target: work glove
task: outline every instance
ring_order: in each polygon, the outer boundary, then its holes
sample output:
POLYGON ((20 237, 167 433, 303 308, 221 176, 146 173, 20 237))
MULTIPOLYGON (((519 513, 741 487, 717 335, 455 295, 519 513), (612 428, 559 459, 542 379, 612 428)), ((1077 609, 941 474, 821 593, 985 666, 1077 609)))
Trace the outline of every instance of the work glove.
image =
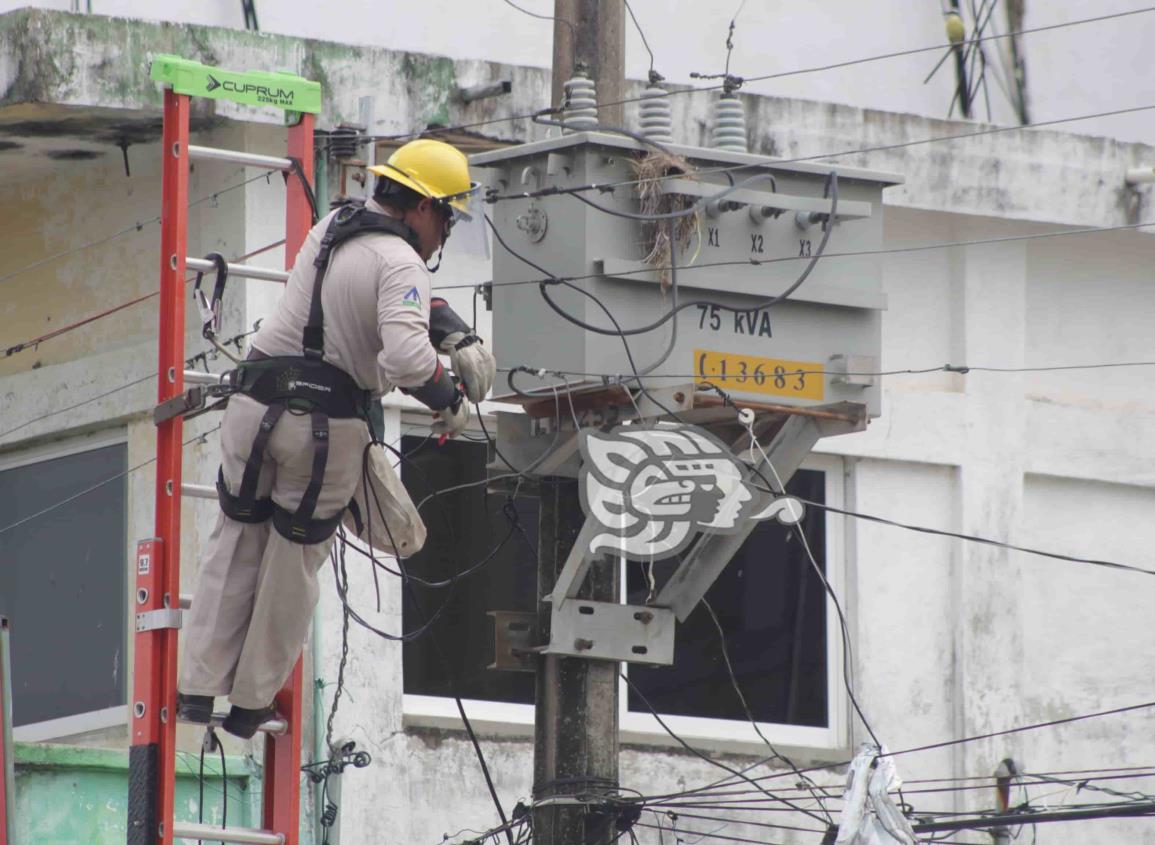
POLYGON ((488 393, 493 384, 496 373, 496 365, 493 355, 485 346, 481 338, 474 334, 462 318, 453 311, 444 298, 431 298, 430 307, 429 335, 432 345, 441 352, 448 354, 453 372, 461 379, 466 397, 472 402, 480 402, 488 393))
POLYGON ((457 435, 464 431, 470 418, 470 405, 463 395, 452 405, 437 411, 435 415, 436 419, 431 428, 434 434, 444 437, 457 435))

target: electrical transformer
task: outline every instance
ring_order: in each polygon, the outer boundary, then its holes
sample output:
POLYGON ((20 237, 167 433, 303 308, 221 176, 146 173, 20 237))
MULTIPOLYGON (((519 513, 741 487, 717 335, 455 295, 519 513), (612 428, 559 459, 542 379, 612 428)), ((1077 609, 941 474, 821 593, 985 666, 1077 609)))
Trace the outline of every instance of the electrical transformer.
MULTIPOLYGON (((494 238, 492 305, 494 345, 501 370, 523 367, 565 374, 518 375, 518 388, 551 398, 554 390, 595 389, 611 380, 651 369, 645 383, 653 389, 713 384, 749 404, 814 407, 855 405, 866 418, 880 415, 878 378, 881 314, 886 305, 877 250, 882 246, 882 189, 902 181, 895 175, 816 162, 784 162, 743 152, 665 145, 663 153, 629 138, 593 132, 579 132, 473 156, 471 164, 486 171, 489 189, 500 200, 486 206, 500 239, 494 238), (558 307, 579 321, 615 332, 614 319, 625 333, 656 322, 677 304, 694 303, 650 332, 620 336, 593 332, 565 319, 544 299, 539 280, 558 307), (689 208, 694 213, 656 220, 614 215, 668 214, 689 208), (589 297, 549 276, 589 291, 589 297), (767 306, 768 301, 789 291, 788 298, 767 306)), ((494 398, 511 395, 499 382, 494 398)))

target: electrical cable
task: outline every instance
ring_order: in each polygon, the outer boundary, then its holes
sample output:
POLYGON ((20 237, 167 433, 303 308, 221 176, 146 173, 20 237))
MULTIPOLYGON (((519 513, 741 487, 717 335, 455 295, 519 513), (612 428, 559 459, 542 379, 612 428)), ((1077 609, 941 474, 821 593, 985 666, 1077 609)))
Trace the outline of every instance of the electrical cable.
MULTIPOLYGON (((762 732, 752 712, 742 691, 732 664, 726 640, 726 634, 716 613, 704 595, 701 602, 711 618, 719 635, 720 647, 724 664, 733 688, 747 719, 763 743, 771 753, 773 759, 779 760, 791 769, 801 780, 820 807, 825 809, 816 791, 817 787, 809 778, 801 773, 793 761, 781 754, 762 732)), ((833 823, 833 819, 827 810, 827 823, 833 823)))
MULTIPOLYGON (((405 141, 431 134, 463 131, 489 125, 526 120, 546 114, 557 114, 560 109, 543 109, 538 111, 445 126, 428 127, 414 132, 361 136, 356 139, 358 143, 369 143, 377 141, 405 141)), ((741 83, 745 84, 837 69, 911 55, 944 50, 944 45, 940 43, 930 46, 874 55, 840 62, 741 78, 741 83)), ((960 45, 1005 39, 1014 39, 1020 36, 1093 23, 1155 11, 1155 6, 1043 26, 1021 29, 960 42, 960 45)), ((714 85, 680 88, 669 91, 671 95, 693 94, 718 90, 724 87, 724 83, 714 85)), ((598 104, 601 108, 642 102, 647 98, 638 96, 598 104)), ((324 143, 328 137, 325 130, 317 130, 318 140, 324 143)), ((502 0, 510 5, 509 0, 502 0)))
POLYGON ((630 689, 643 703, 667 734, 693 755, 712 765, 740 778, 755 787, 772 801, 779 802, 796 811, 804 814, 825 825, 825 819, 795 804, 787 799, 769 792, 758 784, 755 779, 747 777, 744 773, 710 757, 703 752, 693 747, 669 727, 639 688, 633 683, 625 673, 619 672, 619 677, 625 680, 630 689))
MULTIPOLYGON (((834 225, 825 225, 822 237, 806 267, 793 283, 779 294, 746 306, 733 306, 709 300, 692 300, 671 308, 660 318, 643 326, 626 329, 608 329, 590 324, 568 313, 549 296, 546 280, 539 280, 539 292, 551 309, 569 322, 585 330, 605 335, 631 336, 650 332, 663 325, 677 315, 680 311, 699 306, 715 307, 737 313, 765 309, 784 301, 805 282, 822 256, 834 225)), ((838 174, 833 171, 828 175, 827 192, 831 200, 830 221, 837 218, 838 191, 838 174)), ((503 247, 512 254, 520 258, 508 245, 490 221, 490 228, 503 247)), ((566 280, 552 277, 554 284, 563 284, 575 290, 584 290, 571 284, 566 280)), ((552 276, 537 265, 522 258, 527 264, 552 276)))
MULTIPOLYGON (((435 650, 449 678, 455 701, 464 726, 475 751, 490 794, 504 826, 509 824, 500 801, 483 753, 460 697, 456 690, 456 677, 433 629, 434 624, 448 606, 454 585, 461 576, 459 572, 449 585, 450 592, 441 605, 417 630, 423 633, 428 631, 435 650)), ((419 598, 405 568, 402 556, 396 554, 395 559, 403 577, 403 583, 415 608, 424 615, 419 598)), ((398 638, 380 631, 359 618, 349 607, 347 599, 347 575, 345 575, 345 586, 343 590, 338 579, 337 589, 344 607, 363 626, 387 639, 398 638)), ((399 547, 393 537, 375 488, 369 485, 368 490, 372 493, 376 509, 394 551, 399 547)), ((481 563, 474 565, 470 570, 478 568, 501 549, 513 534, 512 526, 510 532, 481 563)), ((367 450, 377 443, 375 436, 367 446, 362 462, 363 483, 368 471, 367 450)), ((372 549, 371 515, 366 515, 369 520, 367 543, 372 549)), ((505 832, 510 845, 514 845, 512 834, 507 826, 505 832)), ((402 634, 411 641, 417 637, 402 634)), ((342 556, 342 574, 344 574, 344 560, 342 556)), ((513 521, 507 511, 507 518, 513 521)), ((438 491, 433 495, 439 495, 442 491, 438 491)))
POLYGON ((706 821, 719 821, 753 827, 768 829, 795 831, 813 833, 825 833, 826 829, 807 828, 803 827, 746 820, 739 820, 722 817, 697 814, 682 812, 677 814, 681 818, 695 819, 706 821))
MULTIPOLYGON (((848 697, 859 718, 876 747, 881 750, 882 745, 860 705, 854 692, 850 674, 853 660, 848 624, 840 601, 821 566, 817 562, 804 531, 799 523, 795 522, 791 526, 799 539, 813 569, 833 603, 838 616, 841 634, 843 655, 842 675, 848 697)), ((778 490, 773 492, 777 495, 786 496, 785 484, 779 475, 769 456, 763 448, 753 428, 753 417, 746 426, 751 442, 757 449, 778 485, 778 490)))
MULTIPOLYGON (((826 259, 911 253, 933 250, 1045 239, 1069 236, 1097 234, 1141 229, 1155 226, 1155 220, 1142 223, 1055 231, 1035 234, 926 244, 870 250, 862 250, 825 253, 826 259)), ((806 260, 810 257, 792 255, 766 259, 749 259, 683 264, 676 269, 697 270, 719 267, 746 266, 761 266, 779 263, 806 260)), ((480 283, 481 287, 505 287, 538 284, 550 281, 553 277, 506 281, 491 280, 480 283)), ((614 277, 653 273, 673 269, 668 266, 655 265, 632 270, 615 271, 614 277)), ((606 273, 590 273, 582 275, 563 277, 570 282, 604 278, 606 273)), ((433 291, 479 287, 477 283, 433 286, 433 291)))
MULTIPOLYGON (((838 514, 907 530, 973 542, 1067 562, 1080 563, 1148 575, 1155 575, 1155 571, 1124 563, 1062 554, 1005 542, 979 536, 914 525, 870 514, 842 509, 822 503, 795 496, 800 501, 808 505, 838 514)), ((772 489, 758 488, 771 493, 776 492, 772 489)))
MULTIPOLYGON (((692 790, 685 794, 679 793, 647 800, 654 802, 654 806, 671 807, 724 807, 731 811, 757 811, 761 812, 786 811, 787 808, 746 806, 755 803, 762 803, 766 799, 756 798, 736 805, 742 796, 754 794, 757 790, 745 789, 731 789, 724 785, 721 792, 717 787, 692 790), (703 798, 711 798, 720 800, 708 801, 703 798)), ((1073 786, 1091 780, 1146 778, 1155 777, 1155 770, 1143 771, 1137 774, 1109 774, 1113 769, 1093 770, 1071 770, 1048 773, 1049 775, 1064 774, 1079 774, 1088 775, 1086 779, 1058 781, 1073 786)), ((903 781, 906 787, 930 783, 946 783, 976 781, 986 781, 990 782, 967 788, 974 790, 992 789, 997 777, 993 775, 984 775, 956 778, 919 779, 903 781)), ((802 785, 789 788, 780 788, 775 792, 797 794, 807 791, 802 785)), ((827 794, 823 800, 844 801, 844 796, 827 794)), ((919 811, 918 815, 944 815, 944 812, 919 811)), ((742 771, 747 771, 767 761, 760 761, 742 771)), ((923 790, 907 790, 909 794, 921 794, 923 790)), ((732 786, 741 786, 737 781, 732 786)))
MULTIPOLYGON (((59 259, 143 230, 142 228, 162 222, 159 215, 142 222, 138 222, 133 225, 112 234, 51 255, 9 272, 0 275, 0 284, 16 276, 53 262, 59 259)), ((192 208, 205 202, 214 201, 222 195, 231 191, 236 190, 262 178, 267 178, 267 174, 262 173, 235 185, 229 186, 210 194, 190 202, 187 207, 192 208)))
MULTIPOLYGON (((157 290, 112 307, 103 311, 58 328, 43 335, 7 348, 4 355, 5 359, 24 350, 37 348, 44 342, 55 338, 152 298, 159 296, 159 290, 157 290)), ((264 246, 238 257, 233 261, 243 261, 283 245, 285 241, 281 240, 264 246)), ((186 286, 197 278, 195 274, 185 279, 186 286)))
POLYGON ((551 21, 563 24, 569 28, 571 36, 571 44, 576 50, 577 42, 577 36, 576 29, 573 23, 563 18, 536 13, 526 9, 509 0, 502 0, 509 6, 526 15, 537 19, 551 21))
POLYGON ((1155 801, 1155 795, 1137 791, 1125 792, 1093 784, 1092 781, 1126 778, 1128 776, 1100 777, 1081 779, 1077 781, 1063 780, 1045 775, 1030 773, 1018 772, 1019 777, 1036 779, 1048 783, 1063 784, 1077 787, 1077 792, 1086 789, 1138 801, 1155 801))
MULTIPOLYGON (((676 326, 673 331, 670 345, 663 356, 646 371, 639 372, 627 339, 627 333, 623 331, 612 311, 603 301, 591 292, 571 284, 547 270, 511 248, 500 234, 487 213, 484 218, 490 229, 499 242, 512 256, 549 277, 551 281, 569 288, 589 298, 596 303, 617 330, 609 334, 616 334, 622 341, 627 359, 641 392, 657 406, 670 415, 678 416, 649 393, 640 377, 655 368, 666 360, 672 351, 676 337, 676 326)), ((525 367, 511 369, 507 377, 507 383, 516 394, 527 399, 537 398, 518 389, 512 381, 516 372, 525 372, 544 376, 543 372, 525 367)), ((676 299, 677 293, 676 270, 672 270, 671 279, 672 296, 676 299)), ((635 401, 635 407, 640 418, 645 418, 635 401)), ((632 401, 634 401, 632 394, 623 386, 632 401)), ((675 247, 671 239, 672 254, 675 247)), ((560 407, 556 413, 560 419, 560 407)))
MULTIPOLYGON (((971 372, 997 373, 1003 374, 1077 371, 1155 366, 1155 360, 1147 361, 1108 362, 1043 366, 1009 367, 975 366, 946 364, 930 367, 897 369, 878 371, 837 371, 821 369, 795 369, 783 374, 789 376, 807 375, 834 376, 884 377, 941 373, 967 374, 971 372)), ((557 370, 548 370, 551 375, 604 379, 615 378, 616 374, 609 373, 557 370)), ((713 374, 709 376, 709 381, 750 381, 753 377, 749 375, 733 374, 713 374)), ((702 373, 664 373, 648 375, 649 378, 702 379, 702 373)), ((703 383, 703 387, 710 387, 708 383, 703 383)))
MULTIPOLYGON (((788 158, 776 159, 768 164, 749 164, 721 166, 714 168, 705 168, 695 171, 696 176, 731 173, 756 167, 774 166, 810 162, 866 153, 890 151, 945 141, 951 141, 1045 127, 1093 119, 1131 114, 1155 109, 1154 103, 1145 105, 1012 126, 991 127, 973 132, 933 137, 876 146, 856 148, 835 152, 788 158)), ((569 187, 552 186, 540 190, 502 194, 491 193, 484 199, 488 203, 569 194, 594 190, 602 192, 616 188, 637 185, 643 181, 652 182, 684 177, 681 173, 670 175, 649 177, 645 180, 631 179, 605 183, 593 183, 569 187)))
POLYGON ((649 44, 645 34, 628 0, 624 0, 625 8, 629 15, 642 41, 643 45, 649 56, 649 73, 652 77, 654 70, 654 62, 655 64, 654 54, 649 44))
MULTIPOLYGON (((680 836, 676 837, 679 843, 683 842, 692 845, 702 839, 711 839, 739 843, 743 845, 784 845, 784 843, 774 843, 763 840, 757 840, 735 836, 723 835, 717 832, 690 831, 674 827, 666 829, 675 834, 689 835, 699 837, 695 840, 686 840, 680 836)), ((653 829, 654 826, 638 821, 637 826, 653 829)))
MULTIPOLYGON (((126 476, 155 462, 155 456, 94 484, 39 511, 0 528, 0 535, 16 528, 57 509, 102 487, 126 476)), ((219 423, 217 426, 194 436, 183 442, 181 446, 186 446, 195 441, 201 440, 220 429, 219 423)))
POLYGON ((98 401, 118 392, 143 383, 157 377, 154 371, 142 377, 133 380, 74 404, 33 418, 0 433, 0 439, 4 438, 13 433, 43 420, 59 414, 74 410, 87 404, 98 401))

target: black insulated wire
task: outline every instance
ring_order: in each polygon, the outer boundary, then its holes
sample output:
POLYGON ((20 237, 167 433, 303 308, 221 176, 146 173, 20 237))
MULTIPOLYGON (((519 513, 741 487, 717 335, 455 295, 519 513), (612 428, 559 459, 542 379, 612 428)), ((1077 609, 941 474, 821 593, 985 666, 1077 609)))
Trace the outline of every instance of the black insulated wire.
MULTIPOLYGON (((827 193, 831 200, 831 208, 828 219, 825 223, 822 238, 802 273, 781 293, 758 302, 743 306, 733 306, 707 299, 686 301, 672 308, 661 317, 646 325, 624 329, 609 329, 588 323, 568 313, 549 295, 550 282, 539 281, 539 292, 551 309, 565 320, 585 330, 604 335, 632 336, 647 333, 660 327, 673 318, 681 311, 697 306, 715 307, 736 313, 769 308, 786 300, 807 280, 824 253, 837 217, 838 193, 838 177, 836 171, 831 171, 827 179, 827 193)), ((490 224, 502 247, 516 256, 506 243, 490 224)), ((555 278, 554 284, 565 283, 576 290, 581 289, 568 284, 568 280, 555 278)), ((525 260, 537 269, 542 268, 525 260)), ((543 270, 547 276, 553 275, 543 270)))

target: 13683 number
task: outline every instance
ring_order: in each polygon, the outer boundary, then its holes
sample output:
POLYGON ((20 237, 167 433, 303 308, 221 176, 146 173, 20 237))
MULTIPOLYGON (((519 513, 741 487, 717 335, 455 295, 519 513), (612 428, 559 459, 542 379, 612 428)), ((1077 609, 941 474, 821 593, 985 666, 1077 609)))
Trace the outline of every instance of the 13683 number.
POLYGON ((695 377, 698 382, 714 381, 719 382, 719 386, 742 391, 820 400, 824 397, 824 382, 821 365, 817 363, 790 361, 706 350, 695 350, 695 377))

